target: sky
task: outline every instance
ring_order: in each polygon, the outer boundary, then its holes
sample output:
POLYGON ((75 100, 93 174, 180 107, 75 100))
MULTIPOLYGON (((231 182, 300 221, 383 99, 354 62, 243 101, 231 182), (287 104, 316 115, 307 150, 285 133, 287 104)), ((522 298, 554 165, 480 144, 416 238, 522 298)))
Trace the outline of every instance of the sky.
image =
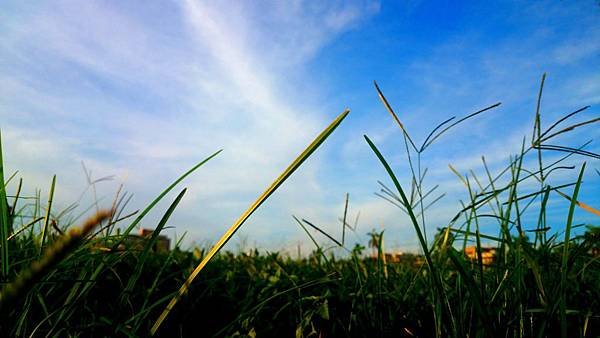
MULTIPOLYGON (((380 190, 378 180, 391 187, 391 181, 362 136, 367 134, 386 156, 405 188, 410 187, 410 174, 402 133, 382 104, 372 82, 376 81, 413 139, 420 144, 436 125, 453 116, 461 117, 501 101, 501 106, 466 122, 445 134, 422 154, 422 168, 429 168, 423 186, 447 194, 427 212, 426 228, 431 238, 437 227, 446 226, 468 196, 462 182, 448 169, 450 163, 461 173, 482 173, 481 155, 497 173, 530 137, 541 76, 547 73, 542 102, 542 124, 546 127, 568 112, 591 105, 574 123, 600 115, 600 5, 595 1, 504 1, 493 4, 477 1, 459 3, 408 1, 184 1, 151 2, 113 1, 2 2, 0 13, 0 129, 7 177, 17 170, 28 196, 39 190, 46 197, 53 174, 57 176, 55 215, 76 201, 82 213, 94 202, 94 193, 88 186, 82 162, 94 178, 112 177, 95 185, 100 206, 109 207, 120 184, 133 196, 127 210, 142 209, 181 174, 220 148, 224 151, 189 177, 142 221, 142 227, 153 228, 183 186, 189 189, 168 224, 169 237, 185 236, 185 246, 213 243, 323 128, 347 107, 352 112, 319 150, 254 214, 228 245, 295 252, 298 244, 305 253, 312 249, 309 239, 291 216, 305 218, 339 239, 346 192, 350 195, 348 218, 354 221, 360 211, 356 232, 348 235, 348 248, 357 242, 367 245, 368 231, 385 229, 386 246, 391 250, 417 251, 417 239, 409 219, 398 208, 373 194, 380 190)), ((588 161, 580 200, 599 209, 600 160, 573 155, 567 164, 577 168, 555 172, 555 184, 574 181, 583 161, 588 161)), ((561 137, 557 143, 576 147, 591 139, 596 139, 585 149, 598 152, 599 127, 590 125, 561 137)), ((560 232, 566 220, 567 200, 553 195, 550 223, 560 232)), ((577 210, 576 222, 598 224, 597 216, 577 210)), ((482 225, 484 233, 497 234, 497 224, 482 225)), ((529 185, 521 193, 535 192, 535 185, 529 185)), ((545 156, 550 160, 560 155, 549 151, 545 156)), ((535 157, 524 162, 535 169, 535 157)), ((328 240, 314 232, 320 243, 328 240)), ((15 189, 15 179, 7 190, 15 189)))

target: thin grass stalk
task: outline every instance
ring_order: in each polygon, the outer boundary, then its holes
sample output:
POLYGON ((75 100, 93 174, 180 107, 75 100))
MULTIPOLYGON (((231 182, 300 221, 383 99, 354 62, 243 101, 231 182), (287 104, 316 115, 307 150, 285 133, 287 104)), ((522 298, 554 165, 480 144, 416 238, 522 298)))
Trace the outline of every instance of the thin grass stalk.
POLYGON ((271 195, 289 178, 293 172, 297 170, 300 166, 327 138, 339 125, 348 114, 350 110, 345 110, 324 130, 315 139, 288 167, 258 198, 238 219, 218 241, 190 275, 186 281, 181 287, 175 297, 174 296, 165 309, 161 314, 151 329, 151 335, 154 335, 180 298, 184 295, 195 278, 204 267, 212 258, 226 243, 241 226, 258 208, 271 195))
POLYGON ((346 193, 345 203, 343 216, 342 227, 342 247, 345 243, 345 232, 347 215, 349 198, 349 193, 346 193))
POLYGON ((4 168, 2 152, 2 138, 0 132, 0 247, 0 259, 2 267, 2 277, 7 279, 9 272, 9 260, 8 239, 10 230, 9 227, 9 218, 8 201, 7 201, 4 177, 4 168))
POLYGON ((321 247, 312 235, 308 230, 296 216, 292 215, 293 219, 297 222, 308 236, 313 243, 317 249, 317 253, 321 255, 325 261, 328 266, 330 266, 330 265, 329 261, 321 248, 321 247))
MULTIPOLYGON (((534 130, 534 134, 532 137, 532 145, 539 145, 542 136, 541 125, 541 116, 540 112, 542 95, 546 74, 544 73, 541 80, 539 92, 537 102, 536 108, 534 130)), ((540 186, 543 191, 544 188, 545 178, 543 170, 542 149, 538 147, 537 153, 540 177, 540 186)), ((538 222, 538 230, 544 228, 546 223, 546 216, 545 212, 540 212, 540 222, 538 222)), ((540 204, 543 211, 545 204, 544 196, 540 196, 540 204)), ((540 233, 536 233, 536 243, 538 239, 538 237, 543 235, 540 233)))
MULTIPOLYGON (((481 293, 481 298, 483 299, 485 291, 485 287, 483 265, 483 260, 481 246, 481 240, 479 223, 476 209, 472 209, 475 226, 476 251, 477 255, 477 262, 480 281, 479 289, 481 293)), ((471 188, 470 182, 467 177, 469 195, 473 198, 474 194, 471 188)))
POLYGON ((41 257, 45 243, 45 242, 47 235, 49 223, 50 223, 51 211, 53 200, 56 182, 56 175, 54 175, 51 184, 50 191, 48 196, 48 200, 46 212, 42 231, 41 238, 39 254, 41 257))
MULTIPOLYGON (((13 203, 11 209, 11 213, 10 217, 14 222, 14 218, 16 215, 17 205, 22 189, 23 180, 21 177, 17 186, 16 194, 15 192, 13 203)), ((12 223, 11 221, 10 227, 11 233, 12 231, 12 223)))
POLYGON ((24 231, 25 230, 36 223, 44 219, 44 217, 39 217, 31 221, 9 236, 7 240, 10 240, 14 238, 24 231))
POLYGON ((343 247, 343 244, 327 233, 312 223, 304 219, 302 219, 302 221, 325 236, 336 244, 337 246, 342 247, 343 247))
MULTIPOLYGON (((416 232, 428 266, 432 275, 431 277, 438 295, 437 299, 444 303, 445 300, 445 293, 440 280, 436 267, 434 266, 428 246, 424 238, 417 220, 412 208, 408 207, 407 210, 412 223, 416 232)), ((410 205, 408 200, 402 188, 390 166, 373 142, 365 134, 364 137, 371 148, 387 172, 399 193, 403 201, 407 206, 410 205)), ((447 308, 448 315, 450 315, 450 310, 447 308)), ((439 330, 435 330, 440 334, 439 330)))
POLYGON ((539 239, 539 246, 545 245, 546 241, 545 231, 546 227, 546 209, 547 203, 549 199, 550 193, 550 187, 548 186, 545 190, 542 197, 538 219, 538 224, 536 234, 536 238, 534 242, 534 246, 537 247, 539 239))

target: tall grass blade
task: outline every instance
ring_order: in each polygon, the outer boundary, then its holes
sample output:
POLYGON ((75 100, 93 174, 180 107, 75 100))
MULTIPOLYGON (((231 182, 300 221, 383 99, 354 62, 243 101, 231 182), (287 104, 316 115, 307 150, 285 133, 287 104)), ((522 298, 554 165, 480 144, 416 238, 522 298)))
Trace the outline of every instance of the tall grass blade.
MULTIPOLYGON (((371 148, 384 167, 388 174, 392 180, 402 199, 405 205, 410 205, 410 204, 407 198, 396 177, 391 168, 383 156, 378 149, 374 144, 368 137, 369 136, 364 135, 364 137, 371 148)), ((421 246, 424 252, 428 266, 432 269, 434 269, 427 243, 425 241, 421 231, 420 227, 416 218, 411 208, 407 208, 408 214, 415 229, 421 246)))
POLYGON ((56 182, 56 175, 54 175, 51 184, 48 200, 46 212, 42 231, 41 238, 39 254, 41 255, 42 254, 45 242, 47 236, 48 228, 50 221, 51 211, 53 200, 56 182))
POLYGON ((2 146, 1 133, 0 136, 0 247, 0 259, 2 267, 2 278, 7 278, 9 271, 9 260, 8 239, 10 230, 9 227, 9 216, 8 203, 6 195, 4 176, 4 169, 2 151, 2 146))
MULTIPOLYGON (((442 302, 445 298, 445 293, 435 265, 433 263, 429 249, 412 208, 407 207, 408 214, 415 229, 428 266, 431 272, 431 277, 438 295, 438 299, 442 302)), ((364 137, 371 148, 381 163, 392 180, 405 205, 409 206, 410 204, 399 182, 391 168, 383 156, 373 142, 365 134, 364 137)), ((447 309, 448 316, 451 317, 449 309, 447 309)))
POLYGON ((349 197, 349 193, 346 193, 345 205, 344 210, 342 225, 342 247, 345 243, 345 238, 347 213, 348 207, 349 197))
POLYGON ((565 231, 561 265, 560 292, 561 290, 559 301, 560 315, 561 337, 566 338, 567 336, 566 302, 566 297, 565 293, 566 285, 566 281, 568 266, 567 266, 569 255, 570 234, 573 221, 574 213, 581 184, 586 165, 585 161, 580 171, 576 186, 575 186, 569 209, 565 231))
POLYGON ((258 198, 236 221, 219 240, 193 271, 185 282, 163 311, 151 329, 151 334, 154 335, 180 298, 184 295, 195 278, 204 267, 212 258, 227 242, 240 227, 258 208, 271 195, 297 170, 300 166, 328 137, 339 125, 349 113, 349 110, 345 110, 324 130, 317 136, 314 140, 288 167, 258 198))
POLYGON ((203 160, 199 163, 194 166, 182 175, 168 187, 159 194, 138 216, 124 231, 121 239, 115 243, 114 248, 121 244, 123 240, 135 227, 146 215, 155 205, 159 203, 162 198, 166 195, 176 186, 184 179, 200 167, 223 151, 221 149, 211 155, 203 160))

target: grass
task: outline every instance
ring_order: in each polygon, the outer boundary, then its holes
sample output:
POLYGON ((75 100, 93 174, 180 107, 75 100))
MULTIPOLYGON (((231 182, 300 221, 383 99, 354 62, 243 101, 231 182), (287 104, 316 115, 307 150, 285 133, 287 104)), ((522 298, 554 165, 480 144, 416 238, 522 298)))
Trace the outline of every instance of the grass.
POLYGON ((39 191, 33 196, 21 195, 22 180, 13 188, 4 177, 0 145, 0 237, 3 287, 0 293, 0 331, 5 336, 187 336, 403 337, 487 337, 491 336, 514 337, 594 337, 600 335, 600 229, 590 224, 583 232, 575 214, 578 209, 596 217, 600 212, 579 199, 587 163, 564 164, 575 159, 597 160, 598 155, 585 149, 589 141, 577 147, 553 144, 556 137, 599 121, 595 118, 559 127, 588 108, 577 109, 543 129, 541 106, 544 76, 540 88, 531 138, 503 169, 493 172, 482 157, 483 177, 472 172, 462 173, 450 166, 468 193, 462 207, 432 234, 426 234, 428 212, 444 195, 427 186, 427 170, 420 165, 430 146, 445 136, 446 132, 498 107, 499 103, 460 118, 451 118, 436 126, 418 147, 376 83, 376 91, 404 140, 409 177, 407 185, 369 136, 364 137, 373 154, 374 164, 383 166, 392 185, 381 182, 379 196, 408 218, 418 238, 421 254, 405 254, 398 262, 384 255, 384 231, 371 231, 369 244, 349 246, 348 233, 357 231, 358 220, 349 225, 350 203, 346 193, 343 209, 341 239, 337 239, 312 221, 292 216, 316 248, 307 257, 291 257, 282 253, 222 252, 222 247, 266 199, 321 145, 349 113, 341 113, 286 169, 211 248, 181 249, 181 237, 170 252, 154 252, 152 248, 185 194, 185 187, 174 199, 141 247, 128 240, 128 236, 160 201, 181 184, 183 180, 220 153, 214 153, 181 175, 141 212, 126 213, 129 198, 119 190, 108 211, 101 211, 83 223, 73 209, 57 210, 52 206, 57 177, 53 178, 45 205, 39 191), (550 201, 563 203, 569 208, 562 224, 549 225, 550 201), (555 173, 578 169, 577 179, 572 182, 555 184, 555 173), (483 263, 484 244, 496 250, 494 263, 483 263), (465 247, 475 245, 476 259, 465 256, 465 247), (562 153, 562 157, 547 160, 549 152, 562 153), (495 223, 495 232, 483 232, 495 223), (367 254, 367 245, 375 251, 374 255, 367 254), (335 257, 334 249, 347 254, 335 257))

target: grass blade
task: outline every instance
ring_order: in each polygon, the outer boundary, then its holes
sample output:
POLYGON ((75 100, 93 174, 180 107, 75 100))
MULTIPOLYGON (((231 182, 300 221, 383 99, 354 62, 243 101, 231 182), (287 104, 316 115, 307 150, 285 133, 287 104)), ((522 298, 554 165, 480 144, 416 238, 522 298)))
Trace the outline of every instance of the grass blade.
POLYGON ((321 229, 312 223, 304 219, 301 220, 319 232, 324 235, 332 241, 337 245, 341 247, 343 247, 342 243, 341 243, 321 229))
POLYGON ((41 255, 43 251, 43 249, 47 235, 48 227, 49 226, 51 209, 53 201, 54 193, 56 182, 56 175, 54 175, 52 181, 49 194, 47 208, 45 216, 44 223, 43 227, 39 253, 41 255))
POLYGON ((2 151, 1 134, 0 135, 0 247, 0 257, 2 269, 2 277, 5 278, 8 276, 9 268, 8 270, 9 260, 8 239, 10 230, 9 227, 9 215, 8 204, 6 194, 4 178, 4 171, 2 151))
POLYGON ((161 219, 152 234, 150 239, 146 241, 146 243, 137 263, 135 270, 129 279, 126 287, 122 295, 124 296, 129 294, 133 289, 142 272, 143 267, 153 245, 157 242, 158 236, 163 229, 170 217, 181 200, 186 192, 187 188, 182 190, 170 206, 161 219))
POLYGON ((123 235, 121 239, 115 243, 114 248, 118 247, 118 245, 122 243, 123 239, 127 237, 127 236, 135 227, 155 205, 167 194, 184 179, 200 167, 213 158, 219 154, 223 150, 221 149, 203 160, 190 169, 182 175, 174 182, 168 187, 146 207, 130 225, 124 230, 123 235))
POLYGON ((575 186, 569 209, 566 226, 562 257, 560 287, 561 292, 559 300, 560 304, 560 315, 561 337, 566 338, 567 334, 566 307, 566 303, 565 286, 568 268, 567 266, 569 254, 569 250, 570 234, 574 215, 575 207, 577 203, 577 199, 586 165, 585 161, 580 171, 576 186, 575 186))
POLYGON ((154 335, 180 298, 184 295, 195 278, 204 267, 212 258, 227 242, 240 227, 270 195, 274 193, 278 187, 282 185, 291 175, 327 138, 339 125, 348 114, 350 110, 345 110, 324 130, 315 139, 288 167, 258 198, 233 224, 214 246, 194 270, 161 314, 151 329, 151 334, 154 335))
POLYGON ((345 205, 344 210, 342 226, 342 246, 344 245, 345 241, 345 233, 347 214, 349 198, 349 193, 346 193, 345 205))

